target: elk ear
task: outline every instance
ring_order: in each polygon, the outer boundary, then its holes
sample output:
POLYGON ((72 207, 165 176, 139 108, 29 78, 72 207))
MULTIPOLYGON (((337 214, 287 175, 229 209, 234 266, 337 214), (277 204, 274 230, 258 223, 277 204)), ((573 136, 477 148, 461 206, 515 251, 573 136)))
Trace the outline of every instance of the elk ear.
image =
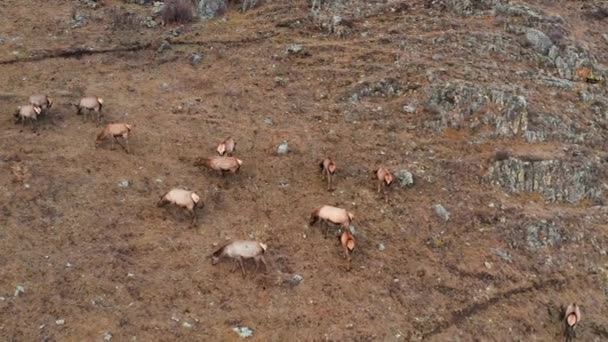
POLYGON ((241 161, 243 160, 237 159, 238 164, 241 165, 242 165, 243 162, 241 161))
POLYGON ((386 174, 384 178, 385 178, 386 183, 390 185, 391 184, 393 180, 393 176, 389 173, 387 174, 386 174))
POLYGON ((337 168, 335 164, 330 164, 328 168, 330 172, 334 173, 335 172, 337 168))
POLYGON ((226 147, 224 143, 222 143, 218 145, 217 150, 217 151, 219 155, 223 155, 225 153, 226 147))
POLYGON ((266 245, 268 244, 260 243, 259 242, 260 247, 265 251, 266 251, 268 246, 266 245))
POLYGON ((35 113, 40 114, 41 112, 41 108, 39 107, 34 107, 34 109, 35 113))
POLYGON ((103 104, 104 102, 104 100, 103 99, 98 97, 97 99, 100 104, 103 104))

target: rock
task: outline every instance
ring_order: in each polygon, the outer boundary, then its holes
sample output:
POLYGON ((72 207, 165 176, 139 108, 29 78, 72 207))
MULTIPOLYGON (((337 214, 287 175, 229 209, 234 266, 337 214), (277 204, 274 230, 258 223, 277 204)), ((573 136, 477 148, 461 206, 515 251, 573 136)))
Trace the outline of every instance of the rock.
POLYGON ((383 243, 379 243, 378 245, 378 249, 381 251, 384 251, 386 248, 384 244, 383 243))
POLYGON ((131 184, 132 183, 128 180, 123 180, 118 183, 118 186, 122 188, 126 188, 130 186, 131 184))
POLYGON ((288 284, 292 287, 294 287, 300 284, 303 280, 303 276, 298 274, 294 274, 288 282, 288 284))
POLYGON ((344 99, 354 104, 359 103, 361 99, 368 97, 380 97, 380 98, 401 96, 403 90, 399 80, 392 78, 384 78, 374 82, 370 82, 366 81, 358 83, 354 88, 343 96, 344 99))
POLYGON ((168 89, 171 86, 168 83, 164 82, 160 84, 160 88, 164 90, 168 89))
POLYGON ((286 49, 286 54, 291 55, 303 55, 305 54, 305 50, 303 45, 301 44, 291 44, 293 45, 289 45, 286 49))
POLYGON ((510 262, 512 262, 512 258, 510 254, 507 252, 501 249, 496 248, 492 250, 495 251, 493 252, 505 261, 510 262))
POLYGON ((242 0, 241 9, 240 7, 241 12, 245 12, 249 10, 251 10, 258 7, 262 4, 263 0, 242 0))
POLYGON ((191 64, 194 65, 199 65, 202 61, 202 56, 198 54, 194 53, 191 59, 191 64))
POLYGON ((183 327, 188 328, 192 328, 193 325, 191 323, 185 322, 181 325, 183 325, 183 327))
POLYGON ((103 334, 104 341, 110 341, 112 339, 113 335, 112 336, 111 332, 107 331, 103 334))
POLYGON ((530 224, 526 227, 527 235, 527 243, 530 248, 535 249, 543 248, 549 246, 553 247, 558 245, 563 239, 559 229, 554 222, 550 222, 546 220, 542 220, 539 222, 530 224))
POLYGON ((253 335, 253 330, 247 327, 241 326, 237 326, 233 328, 233 331, 237 333, 240 337, 245 338, 254 336, 253 335))
POLYGON ((0 38, 0 45, 3 45, 5 43, 5 39, 1 37, 0 38))
POLYGON ((279 145, 277 149, 277 153, 280 154, 285 154, 289 152, 289 146, 287 142, 288 141, 285 141, 279 145))
POLYGON ((158 24, 151 16, 146 16, 143 22, 143 25, 149 28, 154 28, 158 26, 158 24))
POLYGON ((76 12, 75 12, 72 18, 72 28, 77 28, 85 25, 86 23, 86 18, 83 14, 76 12))
POLYGON ((552 41, 546 34, 541 31, 531 28, 527 28, 526 33, 526 39, 531 45, 535 50, 543 55, 548 55, 549 51, 553 45, 552 41))
POLYGON ((208 20, 216 18, 224 14, 227 10, 227 4, 225 0, 199 0, 197 7, 197 12, 199 16, 202 20, 208 20))
POLYGON ((171 45, 168 40, 163 40, 160 45, 156 52, 160 53, 163 52, 163 51, 171 49, 171 45))
POLYGON ((414 183, 414 179, 412 173, 406 170, 399 170, 395 175, 399 181, 402 188, 408 187, 413 185, 414 183))
POLYGON ((424 109, 431 113, 429 120, 425 121, 424 125, 428 128, 441 131, 447 128, 473 128, 482 123, 495 128, 490 136, 499 136, 512 137, 526 132, 528 124, 528 107, 526 98, 518 94, 516 90, 508 87, 500 88, 490 88, 463 82, 456 82, 437 86, 433 86, 428 90, 429 96, 424 109))
POLYGON ((59 319, 54 322, 58 325, 63 325, 65 324, 65 320, 63 319, 59 319))
POLYGON ((19 285, 17 285, 14 294, 15 297, 18 297, 20 294, 25 293, 25 288, 23 286, 19 285))
POLYGON ((264 119, 264 122, 269 125, 273 125, 274 123, 272 119, 272 118, 267 117, 267 118, 264 119))
POLYGON ((411 105, 405 105, 403 106, 403 110, 405 113, 409 113, 412 114, 416 112, 416 107, 411 105))
POLYGON ((487 269, 491 269, 492 267, 492 263, 487 261, 486 262, 485 260, 484 265, 487 269))
POLYGON ((521 157, 512 157, 495 162, 489 166, 485 180, 492 184, 499 185, 509 192, 516 193, 525 192, 541 194, 547 200, 553 202, 568 202, 574 204, 584 199, 601 201, 603 199, 602 172, 603 168, 600 161, 585 161, 571 160, 573 161, 554 159, 546 160, 532 156, 523 156, 521 157))
POLYGON ((608 42, 608 33, 604 33, 606 34, 602 34, 602 36, 606 42, 607 44, 608 42))
POLYGON ((154 1, 153 4, 152 9, 152 13, 155 15, 157 15, 161 13, 164 5, 164 2, 162 1, 154 1))
POLYGON ((441 204, 436 204, 432 206, 434 207, 433 208, 438 217, 442 219, 444 222, 448 222, 448 221, 450 218, 450 214, 448 210, 444 208, 441 204))

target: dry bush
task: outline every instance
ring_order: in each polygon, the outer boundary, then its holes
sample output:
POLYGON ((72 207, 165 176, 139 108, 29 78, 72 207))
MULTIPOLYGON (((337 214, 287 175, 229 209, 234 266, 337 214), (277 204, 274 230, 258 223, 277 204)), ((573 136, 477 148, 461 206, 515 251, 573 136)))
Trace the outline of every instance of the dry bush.
POLYGON ((169 24, 176 23, 180 24, 192 22, 194 17, 192 4, 190 0, 167 0, 164 5, 161 14, 162 19, 165 24, 169 24))
POLYGON ((108 15, 113 27, 119 29, 134 29, 138 27, 141 21, 136 14, 129 12, 124 9, 120 7, 114 7, 109 10, 108 15))

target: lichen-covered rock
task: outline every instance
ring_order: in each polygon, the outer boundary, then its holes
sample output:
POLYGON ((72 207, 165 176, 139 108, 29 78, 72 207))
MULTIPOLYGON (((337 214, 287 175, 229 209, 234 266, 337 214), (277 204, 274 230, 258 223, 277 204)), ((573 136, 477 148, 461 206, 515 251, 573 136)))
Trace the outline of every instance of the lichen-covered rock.
POLYGON ((531 158, 518 158, 512 157, 504 160, 496 161, 490 165, 486 178, 491 184, 500 185, 509 192, 517 193, 524 192, 541 194, 547 200, 553 202, 562 202, 577 203, 582 200, 587 199, 600 202, 603 200, 601 166, 599 162, 593 161, 584 162, 560 160, 542 160, 531 158))
POLYGON ((546 34, 541 31, 531 28, 527 28, 525 36, 528 42, 535 50, 543 55, 547 55, 553 44, 550 38, 546 34))
POLYGON ((541 220, 538 222, 530 223, 526 225, 526 239, 528 247, 535 249, 557 246, 563 239, 562 235, 558 226, 553 221, 541 220))
POLYGON ((525 97, 510 89, 485 88, 463 83, 462 82, 432 87, 429 91, 429 98, 427 102, 427 110, 434 112, 435 117, 425 123, 426 127, 441 131, 447 128, 469 128, 476 129, 483 125, 492 127, 494 131, 493 135, 510 137, 522 134, 526 131, 528 122, 527 115, 527 101, 525 97))
POLYGON ((216 18, 224 14, 227 10, 227 5, 225 0, 200 0, 197 5, 197 12, 199 16, 202 20, 207 20, 216 18))
POLYGON ((375 82, 371 82, 365 81, 357 84, 354 89, 348 92, 345 97, 350 103, 358 103, 362 98, 369 97, 392 97, 402 95, 402 88, 398 80, 390 78, 387 79, 381 79, 375 82))
POLYGON ((399 170, 395 175, 396 177, 399 181, 400 186, 403 188, 412 186, 414 183, 414 178, 411 172, 410 172, 406 170, 399 170))

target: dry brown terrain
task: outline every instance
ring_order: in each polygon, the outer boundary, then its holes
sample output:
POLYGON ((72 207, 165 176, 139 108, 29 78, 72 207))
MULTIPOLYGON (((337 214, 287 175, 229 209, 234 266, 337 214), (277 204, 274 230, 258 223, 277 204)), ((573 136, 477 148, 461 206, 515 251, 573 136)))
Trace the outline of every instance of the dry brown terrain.
MULTIPOLYGON (((221 19, 178 27, 113 26, 109 12, 115 5, 145 17, 151 8, 107 0, 94 9, 78 1, 4 0, 0 10, 0 112, 0 341, 102 341, 111 334, 113 341, 228 341, 241 339, 232 329, 237 325, 253 328, 252 341, 558 341, 562 339, 559 307, 573 301, 580 303, 584 316, 577 333, 580 341, 608 341, 608 215, 603 195, 574 202, 548 200, 536 192, 512 192, 484 180, 496 151, 509 150, 512 154, 562 158, 574 150, 605 168, 605 126, 591 143, 558 138, 532 143, 519 136, 484 137, 467 125, 437 131, 424 124, 437 113, 426 104, 431 87, 460 79, 477 85, 516 84, 526 95, 529 107, 558 112, 570 108, 581 115, 571 118, 580 133, 592 126, 590 106, 578 100, 581 90, 606 95, 605 85, 576 81, 566 90, 539 85, 539 75, 555 74, 555 69, 535 59, 532 49, 507 27, 520 19, 486 15, 463 16, 428 5, 431 1, 372 1, 345 37, 328 34, 311 23, 307 1, 272 1, 244 14, 233 8, 221 19), (87 93, 103 97, 106 121, 134 123, 130 154, 93 145, 101 126, 80 120, 71 104, 87 93), (310 211, 325 203, 354 211, 358 246, 349 273, 337 239, 324 239, 317 227, 307 227, 310 211), (227 239, 260 239, 269 245, 270 272, 251 274, 244 281, 228 261, 212 267, 209 254, 227 239), (241 173, 224 177, 192 166, 197 157, 214 156, 216 144, 231 134, 237 142, 237 154, 244 162, 241 173), (205 203, 196 229, 188 229, 188 215, 175 208, 156 208, 158 197, 173 186, 197 190, 205 203), (50 117, 42 118, 36 131, 14 124, 13 112, 31 93, 48 93, 55 101, 50 117), (403 189, 395 183, 388 205, 377 196, 370 172, 380 164, 414 173, 415 185, 403 189), (326 192, 317 163, 328 154, 338 162, 337 191, 326 192), (371 93, 355 103, 348 98, 364 86, 385 79, 400 91, 371 93), (546 219, 557 227, 539 233, 540 246, 531 241, 529 227, 546 219), (487 50, 484 39, 467 46, 470 37, 498 36, 493 43, 506 45, 505 53, 487 50), (66 49, 130 49, 134 51, 57 55, 66 49), (88 18, 84 26, 72 28, 74 7, 88 18), (452 215, 443 223, 432 208, 441 203, 452 215), (303 44, 305 54, 286 54, 288 45, 303 44), (291 152, 278 156, 275 148, 286 139, 291 152), (169 39, 172 48, 158 52, 162 39, 169 39), (293 287, 288 281, 296 273, 304 280, 293 287), (194 52, 202 56, 201 65, 190 64, 194 52), (26 291, 15 296, 17 285, 26 291), (128 188, 117 185, 128 179, 128 188), (403 111, 411 103, 415 111, 403 111)), ((579 1, 527 1, 565 20, 568 38, 578 42, 605 62, 608 56, 607 19, 585 19, 579 1)), ((597 187, 606 191, 605 173, 597 187)))

